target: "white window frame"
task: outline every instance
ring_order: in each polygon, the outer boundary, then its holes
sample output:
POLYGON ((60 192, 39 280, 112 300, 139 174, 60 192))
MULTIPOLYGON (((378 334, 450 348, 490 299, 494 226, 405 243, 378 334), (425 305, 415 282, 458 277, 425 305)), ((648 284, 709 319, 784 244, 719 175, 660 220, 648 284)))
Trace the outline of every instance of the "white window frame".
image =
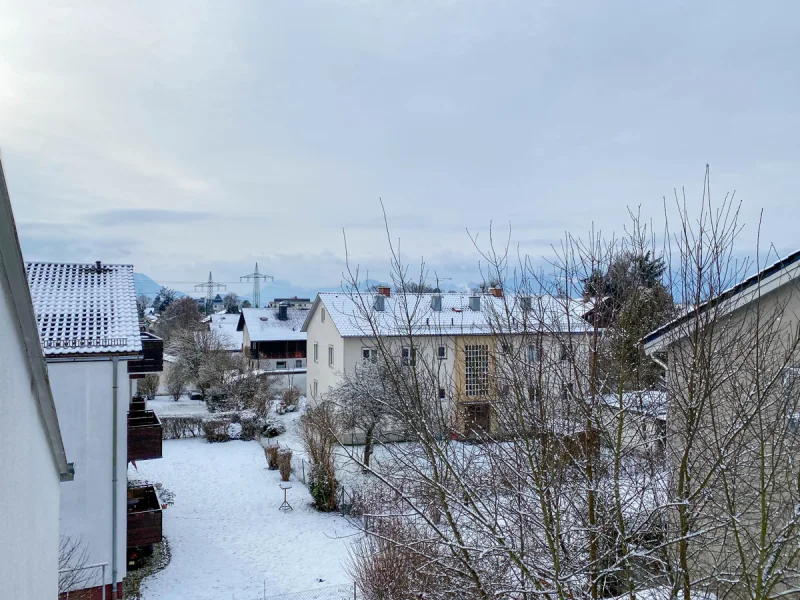
POLYGON ((439 345, 437 349, 437 358, 440 360, 446 360, 448 354, 446 345, 439 345))
POLYGON ((334 366, 335 362, 334 346, 329 344, 328 349, 328 366, 332 368, 334 366))
POLYGON ((315 363, 318 363, 318 359, 319 351, 318 353, 319 348, 319 344, 315 341, 313 344, 313 359, 315 363))
POLYGON ((489 387, 489 350, 487 344, 470 344, 465 346, 465 362, 464 360, 465 375, 464 379, 466 396, 473 397, 484 397, 488 395, 489 387))
POLYGON ((301 368, 303 367, 303 363, 302 359, 296 359, 295 362, 295 368, 301 368))
POLYGON ((402 366, 416 366, 416 355, 417 353, 416 348, 408 347, 401 347, 401 362, 402 366))
POLYGON ((326 309, 323 307, 321 310, 321 322, 326 322, 326 309))
POLYGON ((314 379, 316 380, 313 380, 312 389, 312 395, 315 399, 318 395, 318 380, 314 379))
POLYGON ((287 370, 288 366, 288 365, 286 360, 278 360, 280 361, 276 361, 275 366, 276 370, 287 370))
POLYGON ((541 357, 541 353, 538 344, 529 344, 527 352, 528 352, 528 362, 533 364, 539 362, 541 357))
POLYGON ((361 352, 361 357, 362 363, 366 364, 368 363, 377 364, 378 355, 377 348, 362 347, 361 352))

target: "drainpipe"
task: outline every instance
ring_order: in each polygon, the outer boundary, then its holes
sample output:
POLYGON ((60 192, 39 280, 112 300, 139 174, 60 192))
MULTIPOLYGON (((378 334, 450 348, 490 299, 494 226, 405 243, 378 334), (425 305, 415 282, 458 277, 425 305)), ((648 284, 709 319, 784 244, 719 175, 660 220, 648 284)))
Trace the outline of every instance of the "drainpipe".
POLYGON ((117 542, 118 533, 117 530, 117 509, 118 499, 117 486, 118 482, 117 465, 118 425, 118 400, 117 396, 118 386, 118 357, 112 357, 112 412, 113 416, 112 435, 112 558, 111 562, 112 566, 112 599, 115 600, 119 599, 117 581, 118 575, 117 542))

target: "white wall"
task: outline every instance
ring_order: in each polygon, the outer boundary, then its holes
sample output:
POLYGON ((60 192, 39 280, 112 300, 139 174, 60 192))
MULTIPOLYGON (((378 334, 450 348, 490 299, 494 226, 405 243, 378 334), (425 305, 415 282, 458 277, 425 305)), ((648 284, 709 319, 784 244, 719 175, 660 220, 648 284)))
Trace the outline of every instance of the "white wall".
MULTIPOLYGON (((58 589, 59 473, 32 389, 31 372, 9 291, 3 284, 0 288, 0 411, 0 524, 0 598, 56 598, 58 589)), ((0 284, 6 280, 0 272, 0 284)), ((64 490, 72 484, 64 483, 64 490)))
POLYGON ((341 372, 345 367, 344 343, 331 317, 327 315, 326 320, 322 322, 322 310, 324 306, 321 302, 313 315, 307 329, 307 394, 310 399, 313 394, 314 381, 318 381, 318 397, 324 394, 339 380, 341 372), (334 364, 332 368, 328 364, 328 348, 330 344, 334 347, 334 364), (314 343, 318 343, 319 351, 318 361, 314 361, 314 343))
MULTIPOLYGON (((106 360, 95 362, 48 362, 52 389, 67 455, 76 466, 75 481, 62 486, 61 509, 61 533, 74 539, 82 539, 88 552, 88 563, 108 563, 105 583, 111 583, 112 548, 112 361, 106 360)), ((118 362, 117 418, 118 435, 117 456, 117 581, 124 579, 126 561, 127 413, 131 388, 125 361, 118 362)), ((98 579, 92 585, 100 585, 99 572, 98 579)))

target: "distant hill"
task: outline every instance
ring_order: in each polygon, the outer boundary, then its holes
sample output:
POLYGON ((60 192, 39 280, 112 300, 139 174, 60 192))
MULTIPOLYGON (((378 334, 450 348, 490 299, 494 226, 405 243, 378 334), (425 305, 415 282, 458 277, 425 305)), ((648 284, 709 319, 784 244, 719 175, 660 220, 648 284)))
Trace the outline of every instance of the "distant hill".
MULTIPOLYGON (((140 295, 144 295, 151 299, 155 298, 162 286, 147 275, 140 273, 134 273, 134 283, 137 296, 140 295)), ((183 292, 176 291, 176 295, 179 297, 186 296, 183 292)))

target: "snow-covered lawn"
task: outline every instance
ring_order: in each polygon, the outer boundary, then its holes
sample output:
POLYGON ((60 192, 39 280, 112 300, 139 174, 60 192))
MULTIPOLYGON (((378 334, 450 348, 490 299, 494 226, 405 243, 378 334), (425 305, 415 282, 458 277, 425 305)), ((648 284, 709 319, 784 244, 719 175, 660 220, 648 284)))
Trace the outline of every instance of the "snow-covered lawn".
MULTIPOLYGON (((164 441, 162 459, 138 462, 138 472, 131 467, 128 478, 161 483, 174 497, 174 504, 163 513, 163 529, 171 547, 172 559, 166 569, 146 579, 142 585, 143 600, 253 600, 262 596, 265 588, 267 596, 349 583, 346 567, 349 543, 356 530, 340 515, 319 513, 310 506, 310 496, 305 486, 293 476, 287 498, 295 510, 283 513, 279 509, 283 499, 278 471, 268 471, 261 445, 257 442, 233 441, 211 445, 200 439, 164 441)), ((294 436, 280 436, 277 441, 289 443, 294 436)))
POLYGON ((170 397, 164 396, 157 396, 152 400, 147 401, 147 408, 156 412, 158 416, 175 415, 209 415, 206 404, 203 400, 190 400, 185 394, 180 400, 176 401, 170 397))

